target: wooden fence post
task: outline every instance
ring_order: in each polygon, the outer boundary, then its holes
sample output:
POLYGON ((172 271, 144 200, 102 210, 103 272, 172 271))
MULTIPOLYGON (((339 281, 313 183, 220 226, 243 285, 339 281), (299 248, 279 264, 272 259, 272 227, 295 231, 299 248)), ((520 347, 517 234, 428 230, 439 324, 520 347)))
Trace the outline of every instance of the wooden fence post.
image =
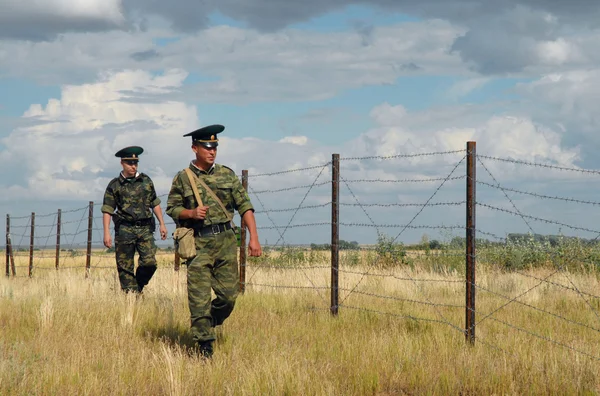
POLYGON ((88 227, 87 239, 87 243, 86 266, 86 273, 85 277, 88 278, 90 270, 91 264, 91 252, 92 238, 93 216, 93 208, 94 204, 93 201, 89 201, 88 227))
POLYGON ((12 274, 13 277, 17 276, 16 275, 16 269, 14 259, 12 244, 12 241, 10 233, 10 215, 7 214, 7 230, 9 231, 7 234, 7 254, 9 258, 12 274))
POLYGON ((338 314, 339 302, 339 220, 339 164, 339 154, 332 154, 332 194, 331 227, 331 302, 330 313, 334 316, 338 314))
POLYGON ((61 209, 58 209, 57 216, 56 244, 55 265, 56 270, 60 269, 59 268, 60 253, 61 235, 61 209))
POLYGON ((6 261, 6 277, 10 277, 10 257, 9 253, 10 225, 10 216, 8 213, 6 216, 6 247, 5 251, 6 261))
POLYGON ((175 249, 174 254, 174 271, 179 271, 180 267, 180 257, 175 249))
POLYGON ((470 344, 474 344, 475 340, 475 273, 476 259, 475 255, 476 235, 476 230, 475 226, 476 222, 476 142, 470 140, 467 144, 467 167, 466 190, 466 198, 467 202, 466 207, 466 314, 465 335, 466 339, 470 344))
MULTIPOLYGON (((246 259, 247 261, 246 252, 246 225, 242 218, 240 225, 241 229, 240 228, 239 265, 240 284, 239 286, 241 294, 245 292, 246 280, 246 259)), ((248 190, 248 170, 242 170, 242 185, 247 193, 248 190)))
POLYGON ((35 222, 35 212, 32 212, 31 217, 31 223, 30 240, 30 244, 29 265, 29 277, 32 277, 33 267, 34 244, 35 222))

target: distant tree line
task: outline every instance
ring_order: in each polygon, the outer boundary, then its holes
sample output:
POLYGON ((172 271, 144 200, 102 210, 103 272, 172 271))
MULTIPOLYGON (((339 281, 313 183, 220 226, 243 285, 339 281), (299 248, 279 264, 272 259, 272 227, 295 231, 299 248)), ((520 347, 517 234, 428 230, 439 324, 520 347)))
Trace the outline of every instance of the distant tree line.
MULTIPOLYGON (((358 242, 354 241, 349 242, 344 240, 340 240, 339 243, 339 249, 342 250, 356 250, 360 249, 360 247, 358 242)), ((331 244, 319 244, 311 243, 310 246, 311 250, 318 250, 327 251, 331 250, 331 244)))

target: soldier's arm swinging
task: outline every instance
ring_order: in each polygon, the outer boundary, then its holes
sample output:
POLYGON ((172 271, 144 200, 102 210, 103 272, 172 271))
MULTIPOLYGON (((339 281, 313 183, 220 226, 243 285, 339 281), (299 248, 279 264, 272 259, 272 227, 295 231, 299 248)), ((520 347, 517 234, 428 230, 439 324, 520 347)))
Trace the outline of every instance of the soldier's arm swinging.
POLYGON ((103 225, 104 235, 103 242, 105 247, 110 248, 111 248, 112 244, 112 240, 110 232, 110 227, 111 215, 107 213, 103 213, 103 225))
POLYGON ((159 222, 159 229, 162 241, 163 240, 165 240, 167 236, 167 231, 162 214, 162 210, 160 206, 161 205, 156 205, 153 209, 153 211, 155 215, 159 222))
POLYGON ((243 221, 247 228, 250 233, 250 238, 248 246, 249 255, 254 257, 258 257, 262 255, 262 249, 259 241, 256 224, 255 218, 253 210, 247 210, 243 215, 243 221))

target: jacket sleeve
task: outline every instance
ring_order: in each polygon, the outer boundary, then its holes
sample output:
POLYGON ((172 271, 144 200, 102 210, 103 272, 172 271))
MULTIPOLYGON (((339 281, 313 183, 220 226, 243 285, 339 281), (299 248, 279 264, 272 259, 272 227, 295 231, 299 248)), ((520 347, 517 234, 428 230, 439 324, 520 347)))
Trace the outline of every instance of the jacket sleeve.
POLYGON ((233 189, 232 192, 236 208, 241 217, 246 211, 251 210, 254 212, 254 208, 251 202, 248 194, 238 177, 233 173, 232 178, 233 189))
POLYGON ((166 214, 170 216, 174 220, 178 220, 181 213, 185 208, 184 203, 183 186, 181 178, 181 172, 174 177, 168 197, 167 201, 166 214))
POLYGON ((111 181, 107 187, 104 194, 103 203, 101 210, 102 213, 107 213, 111 215, 114 214, 116 207, 116 201, 114 192, 113 187, 113 181, 111 181))

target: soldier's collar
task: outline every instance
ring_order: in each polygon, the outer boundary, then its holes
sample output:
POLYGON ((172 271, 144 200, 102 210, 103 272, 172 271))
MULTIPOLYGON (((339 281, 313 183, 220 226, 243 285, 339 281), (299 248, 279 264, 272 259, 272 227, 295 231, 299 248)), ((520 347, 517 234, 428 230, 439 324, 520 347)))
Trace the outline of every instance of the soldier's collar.
POLYGON ((124 176, 122 171, 120 172, 120 176, 119 178, 122 183, 129 180, 132 181, 137 179, 140 175, 139 171, 138 173, 137 171, 135 176, 131 178, 127 178, 124 176))
POLYGON ((195 165, 194 161, 193 159, 190 163, 190 165, 192 168, 192 169, 201 173, 211 174, 214 171, 215 167, 215 163, 207 170, 209 171, 205 171, 195 165))

